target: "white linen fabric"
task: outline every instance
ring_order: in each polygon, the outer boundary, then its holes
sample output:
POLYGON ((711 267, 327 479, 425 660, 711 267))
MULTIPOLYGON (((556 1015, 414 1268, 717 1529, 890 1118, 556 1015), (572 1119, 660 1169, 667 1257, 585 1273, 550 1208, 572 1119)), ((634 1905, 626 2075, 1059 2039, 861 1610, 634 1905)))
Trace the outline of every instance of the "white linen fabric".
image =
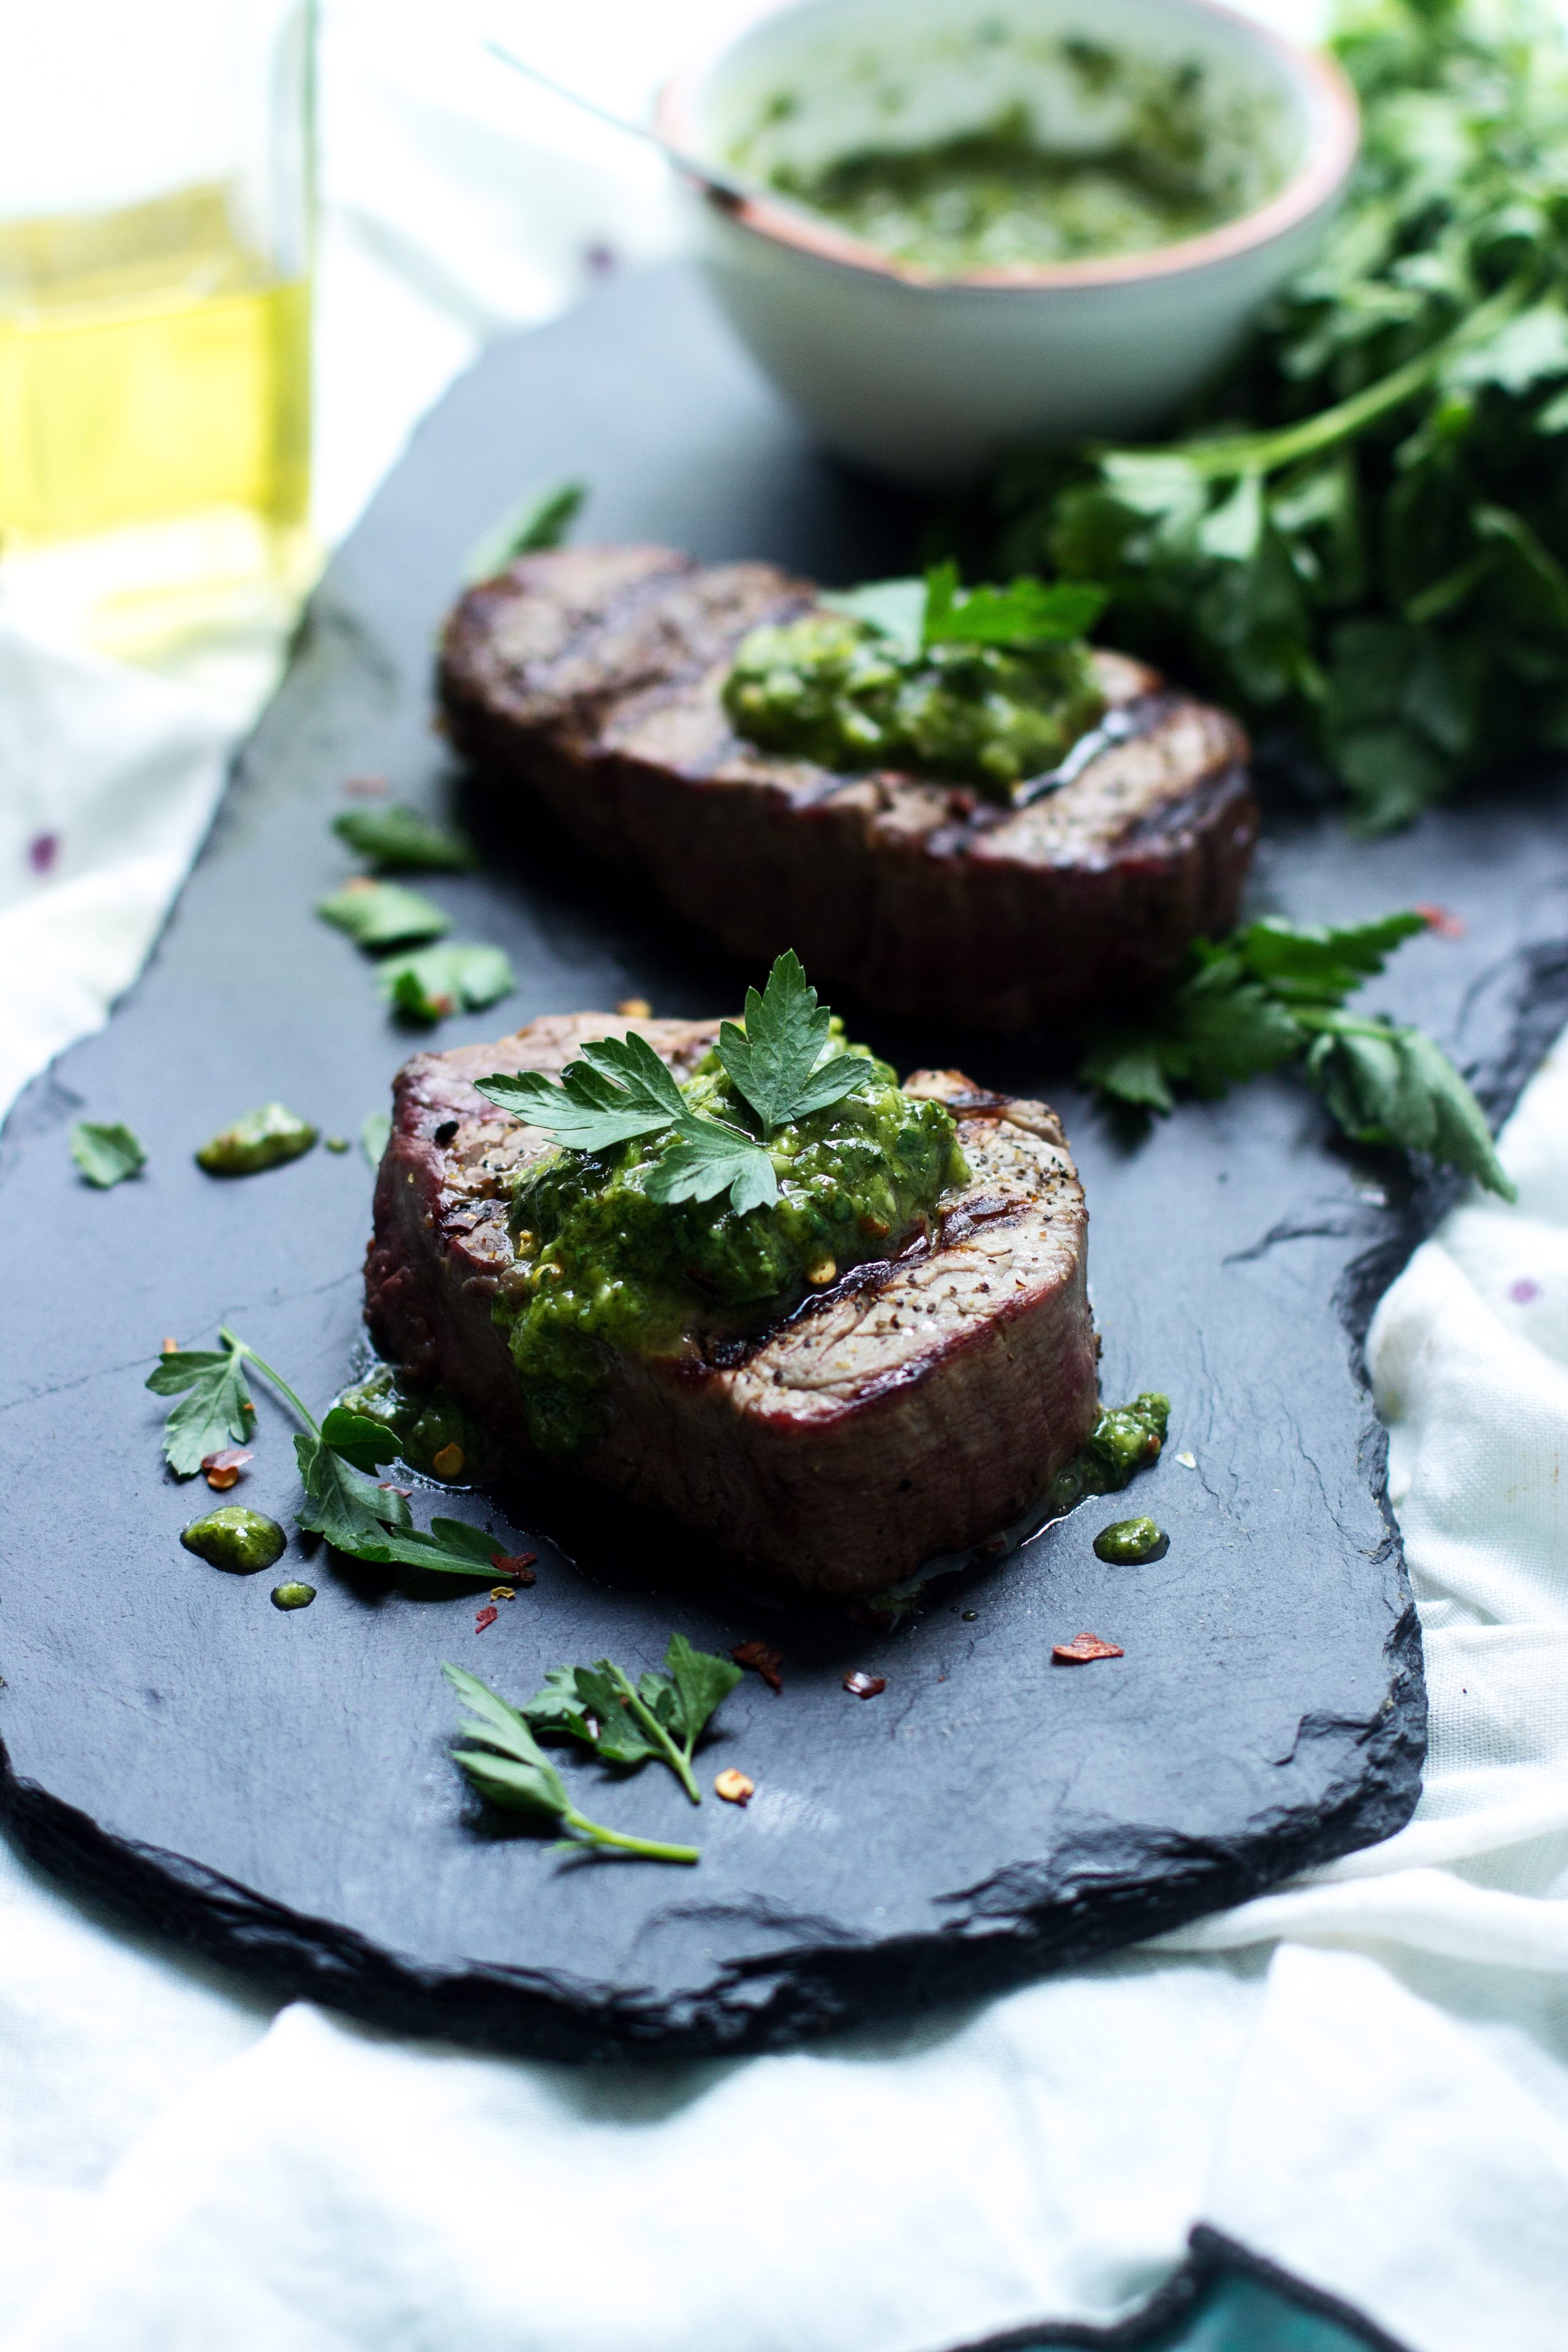
MULTIPOLYGON (((1433 1745, 1419 1811, 1388 1843, 1141 1950, 922 2026, 749 2063, 579 2073, 395 2043, 307 2008, 271 2006, 89 1915, 0 1846, 0 2343, 28 2352, 578 2352, 633 2335, 644 2352, 926 2352, 1044 2320, 1112 2321, 1136 2309, 1179 2263, 1198 2221, 1360 2309, 1415 2352, 1557 2352, 1568 2336, 1568 1047, 1558 1045, 1503 1139, 1520 1204, 1468 1203, 1417 1255, 1378 1313, 1368 1348, 1426 1644, 1433 1745)), ((341 529, 421 407, 496 325, 554 310, 614 255, 652 256, 672 234, 656 181, 514 97, 392 0, 342 0, 328 13, 323 364, 324 523, 341 529), (534 142, 515 184, 509 125, 534 142)), ((34 646, 0 635, 0 1106, 132 978, 207 820, 227 746, 225 725, 186 694, 34 646)), ((626 105, 727 0, 643 10, 597 0, 537 26, 544 62, 626 105)))
POLYGON ((232 730, 221 716, 161 679, 37 642, 0 620, 0 1111, 67 1044, 101 1025, 110 1006, 139 971, 207 826, 227 762, 232 730))

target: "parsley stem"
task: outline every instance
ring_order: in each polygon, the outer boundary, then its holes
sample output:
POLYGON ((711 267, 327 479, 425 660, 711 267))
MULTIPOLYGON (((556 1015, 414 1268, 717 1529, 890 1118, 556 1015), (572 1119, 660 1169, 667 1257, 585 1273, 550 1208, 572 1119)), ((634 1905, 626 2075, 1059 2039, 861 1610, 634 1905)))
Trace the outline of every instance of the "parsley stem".
POLYGON ((247 1360, 283 1394, 312 1433, 319 1439, 321 1435, 320 1427, 314 1417, 288 1382, 246 1343, 226 1327, 220 1327, 219 1339, 237 1355, 247 1360))
POLYGON ((1194 474, 1205 478, 1270 474, 1349 438, 1419 391, 1453 354, 1489 336, 1517 310, 1530 289, 1522 278, 1512 281, 1476 310, 1439 342, 1352 396, 1291 426, 1174 446, 1168 450, 1106 450, 1102 457, 1168 457, 1180 459, 1194 474))
POLYGON ((700 1794, 689 1759, 671 1738, 667 1729, 642 1699, 624 1670, 612 1664, 612 1671, 629 1711, 647 1736, 652 1739, 680 1782, 692 1803, 700 1804, 700 1794))
POLYGON ((700 1860, 700 1849, 642 1839, 628 1833, 617 1832, 591 1821, 569 1806, 559 1817, 590 1843, 616 1848, 647 1858, 670 1863, 695 1864, 700 1860))

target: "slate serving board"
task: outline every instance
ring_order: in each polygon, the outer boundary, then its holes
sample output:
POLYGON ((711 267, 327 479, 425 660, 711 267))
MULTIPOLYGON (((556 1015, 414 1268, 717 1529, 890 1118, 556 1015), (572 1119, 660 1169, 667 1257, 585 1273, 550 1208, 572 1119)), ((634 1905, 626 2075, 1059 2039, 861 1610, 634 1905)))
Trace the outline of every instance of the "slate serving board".
MULTIPOLYGON (((370 967, 310 910, 350 864, 327 828, 347 775, 374 770, 432 807, 450 782, 427 692, 433 635, 473 540, 521 489, 578 473, 593 483, 592 535, 668 540, 705 558, 760 554, 840 581, 904 562, 911 514, 820 463, 714 322, 695 280, 679 269, 637 278, 489 355, 428 421, 319 592, 287 683, 262 724, 152 967, 110 1025, 30 1090, 5 1129, 0 1191, 8 1263, 0 1429, 3 1811, 16 1838, 71 1884, 266 1981, 398 2029, 560 2058, 753 2049, 1004 1986, 1174 1924, 1395 1830, 1415 1802, 1425 1722, 1418 1633, 1383 1494, 1383 1447, 1358 1363, 1369 1306, 1453 1190, 1334 1145, 1312 1099, 1284 1083, 1182 1112, 1134 1149, 1092 1112, 1052 1041, 915 1035, 867 1015, 855 1027, 900 1063, 957 1060, 983 1083, 1049 1093, 1063 1109, 1092 1204, 1091 1272, 1109 1400, 1157 1385, 1174 1403, 1168 1454, 1125 1500, 1089 1505, 1007 1560, 984 1562, 894 1627, 780 1615, 708 1582, 697 1548, 563 1491, 459 1496, 455 1507, 540 1556, 538 1580, 481 1633, 467 1587, 426 1598, 292 1549, 280 1569, 319 1585, 313 1608, 284 1616, 268 1604, 274 1576, 228 1578, 182 1551, 177 1531, 214 1498, 163 1474, 146 1375, 164 1334, 204 1345, 226 1318, 322 1408, 354 1362, 372 1178, 357 1149, 233 1184, 205 1178, 189 1155, 217 1124, 272 1095, 351 1137, 414 1042, 376 1004, 370 967), (786 1654, 782 1697, 748 1675, 701 1758, 703 1784, 732 1762, 758 1784, 750 1810, 689 1805, 662 1770, 625 1784, 570 1764, 584 1805, 619 1824, 703 1845, 700 1869, 573 1863, 477 1811, 448 1761, 447 1657, 523 1697, 552 1664, 610 1653, 637 1669, 655 1662, 675 1626, 709 1649, 761 1635, 786 1654), (127 1118, 152 1145, 146 1176, 102 1195, 78 1181, 66 1153, 69 1119, 127 1118), (1141 1569, 1101 1565, 1090 1546, 1099 1527, 1136 1508, 1170 1529, 1169 1555, 1141 1569), (1124 1658, 1079 1669, 1050 1664, 1050 1645, 1088 1628, 1122 1644, 1124 1658), (843 1691, 849 1666, 888 1678, 871 1702, 843 1691)), ((1447 902, 1468 928, 1407 949, 1375 1001, 1436 1029, 1504 1104, 1568 1009, 1563 782, 1541 779, 1366 847, 1304 803, 1274 811, 1257 896, 1299 918, 1363 916, 1419 897, 1447 902)), ((509 1003, 443 1029, 448 1044, 637 993, 671 1015, 733 1008, 747 974, 528 827, 483 875, 424 883, 468 936, 506 945, 520 982, 509 1003)), ((256 1464, 237 1496, 286 1518, 295 1491, 288 1416, 262 1396, 256 1464)))

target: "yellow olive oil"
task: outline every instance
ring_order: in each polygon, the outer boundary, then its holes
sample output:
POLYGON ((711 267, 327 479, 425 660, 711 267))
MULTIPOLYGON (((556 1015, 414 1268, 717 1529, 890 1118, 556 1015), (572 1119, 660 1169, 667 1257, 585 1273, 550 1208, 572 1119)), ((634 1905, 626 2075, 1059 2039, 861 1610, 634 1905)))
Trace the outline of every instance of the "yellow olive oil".
POLYGON ((303 277, 281 283, 237 233, 228 190, 196 187, 107 214, 0 223, 0 578, 14 606, 112 653, 153 658, 165 641, 284 608, 309 574, 310 286, 303 277))

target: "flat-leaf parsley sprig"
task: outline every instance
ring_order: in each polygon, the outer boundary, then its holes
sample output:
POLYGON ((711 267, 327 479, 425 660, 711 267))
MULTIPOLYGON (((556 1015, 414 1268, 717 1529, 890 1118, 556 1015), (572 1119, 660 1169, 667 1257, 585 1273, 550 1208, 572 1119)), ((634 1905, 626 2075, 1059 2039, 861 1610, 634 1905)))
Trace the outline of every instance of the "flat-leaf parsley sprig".
POLYGON ((589 1666, 559 1666, 551 1671, 542 1690, 521 1710, 533 1730, 568 1737, 589 1748, 604 1763, 631 1770, 656 1758, 668 1766, 694 1804, 701 1801, 691 1765, 695 1748, 717 1709, 742 1678, 742 1668, 725 1658, 694 1650, 685 1636, 675 1633, 668 1644, 664 1673, 647 1672, 635 1685, 624 1669, 605 1658, 589 1666))
POLYGON ((1010 650, 1077 641, 1094 625, 1107 599, 1104 592, 1084 580, 1047 582, 1023 574, 1005 586, 980 585, 962 590, 957 564, 950 559, 931 566, 923 576, 891 579, 821 595, 821 605, 858 620, 887 639, 906 660, 916 660, 938 646, 968 645, 1010 650))
POLYGON ((1382 970, 1391 950, 1427 927, 1428 918, 1413 910, 1341 929, 1295 926, 1269 917, 1237 930, 1223 942, 1195 941, 1186 973, 1145 1023, 1105 1027, 1090 1034, 1079 1074, 1106 1097, 1147 1111, 1169 1113, 1178 1086, 1205 1098, 1216 1098, 1230 1086, 1299 1060, 1340 1126, 1355 1139, 1427 1154, 1510 1200, 1516 1194, 1498 1159, 1484 1112, 1460 1073, 1423 1030, 1345 1010, 1344 999, 1382 970))
POLYGON ((503 1548, 468 1522, 437 1517, 427 1535, 414 1528, 405 1497, 370 1474, 398 1456, 398 1440, 383 1422, 334 1405, 319 1424, 289 1383, 237 1335, 224 1328, 218 1350, 172 1350, 162 1357, 145 1385, 156 1394, 181 1396, 166 1424, 163 1453, 176 1476, 194 1476, 205 1455, 250 1437, 256 1414, 245 1375, 247 1364, 273 1385, 306 1425, 294 1441, 305 1500, 294 1515, 301 1529, 321 1535, 334 1549, 371 1564, 409 1566, 472 1579, 495 1573, 503 1548))
POLYGON ((716 1046, 721 1064, 761 1130, 756 1134, 693 1108, 670 1069, 637 1032, 587 1044, 557 1080, 538 1072, 492 1076, 477 1083, 479 1093, 518 1117, 553 1134, 561 1147, 590 1153, 673 1129, 677 1140, 648 1174, 647 1197, 661 1202, 709 1200, 727 1191, 736 1213, 777 1202, 777 1178, 766 1144, 782 1128, 842 1100, 869 1080, 874 1067, 863 1055, 846 1054, 822 1058, 829 1042, 830 1020, 793 950, 776 959, 763 993, 748 989, 743 1027, 725 1022, 716 1046))
POLYGON ((562 1844, 571 1850, 606 1849, 661 1862, 692 1864, 700 1860, 700 1849, 640 1838, 595 1822, 572 1805, 563 1777, 537 1744, 526 1717, 472 1675, 447 1663, 442 1669, 468 1709, 460 1727, 463 1738, 480 1744, 455 1748, 454 1759, 478 1791, 494 1805, 558 1822, 566 1833, 562 1844))

